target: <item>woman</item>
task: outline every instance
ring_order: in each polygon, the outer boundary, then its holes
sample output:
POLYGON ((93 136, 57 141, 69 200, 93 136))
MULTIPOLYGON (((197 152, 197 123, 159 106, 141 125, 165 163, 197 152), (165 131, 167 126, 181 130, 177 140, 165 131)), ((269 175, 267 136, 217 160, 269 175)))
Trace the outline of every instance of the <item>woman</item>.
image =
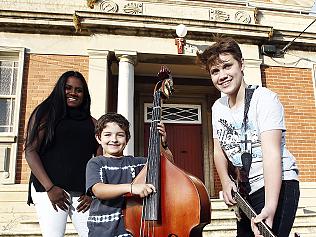
POLYGON ((287 149, 285 143, 285 128, 283 107, 278 98, 277 94, 266 88, 260 87, 254 90, 247 115, 245 116, 245 93, 248 86, 244 80, 244 62, 241 51, 236 41, 230 38, 222 38, 198 55, 198 59, 206 68, 215 87, 225 95, 217 100, 212 107, 212 117, 214 144, 214 161, 219 175, 223 190, 223 196, 226 204, 231 205, 236 203, 232 196, 232 190, 237 191, 236 185, 230 178, 228 171, 228 160, 235 166, 248 171, 248 180, 245 184, 244 191, 248 188, 247 199, 258 215, 252 224, 245 216, 237 223, 237 236, 242 237, 260 236, 258 229, 254 223, 264 220, 272 229, 277 237, 288 237, 294 221, 299 199, 298 169, 294 157, 287 149), (250 157, 251 164, 250 169, 243 162, 243 157, 250 157))
POLYGON ((94 124, 96 120, 90 116, 90 106, 91 100, 86 81, 81 73, 74 71, 69 71, 62 74, 50 95, 40 104, 35 109, 31 115, 28 123, 25 147, 25 157, 32 171, 30 179, 28 204, 34 203, 37 213, 43 237, 48 236, 60 237, 64 236, 68 214, 80 236, 88 236, 87 221, 91 198, 85 195, 85 173, 86 165, 92 156, 96 155, 99 147, 94 135, 94 124))

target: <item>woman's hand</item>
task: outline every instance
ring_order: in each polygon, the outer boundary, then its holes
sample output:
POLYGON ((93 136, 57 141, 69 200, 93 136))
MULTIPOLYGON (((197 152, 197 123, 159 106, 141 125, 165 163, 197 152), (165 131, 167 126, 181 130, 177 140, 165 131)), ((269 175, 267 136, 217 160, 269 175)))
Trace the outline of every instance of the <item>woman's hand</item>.
POLYGON ((142 198, 143 198, 149 195, 153 192, 156 192, 156 188, 151 184, 131 184, 131 193, 137 195, 138 195, 142 198))
POLYGON ((76 208, 78 212, 80 212, 84 213, 88 210, 89 210, 92 200, 93 199, 89 196, 85 195, 81 195, 79 199, 77 200, 81 203, 76 207, 78 208, 76 208))
POLYGON ((54 186, 52 189, 47 192, 49 198, 55 210, 58 211, 57 207, 64 211, 68 210, 68 208, 70 204, 69 196, 66 192, 66 191, 59 187, 58 186, 54 186))

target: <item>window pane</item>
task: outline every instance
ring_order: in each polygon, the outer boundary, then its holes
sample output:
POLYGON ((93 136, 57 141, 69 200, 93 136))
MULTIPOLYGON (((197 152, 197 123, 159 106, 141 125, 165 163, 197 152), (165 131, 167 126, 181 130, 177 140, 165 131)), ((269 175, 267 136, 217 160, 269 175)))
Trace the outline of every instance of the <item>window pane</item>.
POLYGON ((13 69, 12 88, 11 95, 16 95, 17 78, 18 69, 16 68, 13 69))
POLYGON ((12 131, 12 128, 9 128, 13 126, 11 119, 12 115, 11 114, 11 100, 9 99, 0 99, 0 132, 8 132, 12 131))
POLYGON ((11 83, 12 69, 10 68, 4 67, 0 67, 0 95, 10 95, 11 93, 11 83))
POLYGON ((15 100, 16 99, 11 99, 11 112, 10 110, 11 114, 10 126, 9 131, 12 132, 13 132, 13 128, 14 116, 15 100))
POLYGON ((0 67, 12 67, 13 66, 13 62, 11 61, 0 61, 0 67))

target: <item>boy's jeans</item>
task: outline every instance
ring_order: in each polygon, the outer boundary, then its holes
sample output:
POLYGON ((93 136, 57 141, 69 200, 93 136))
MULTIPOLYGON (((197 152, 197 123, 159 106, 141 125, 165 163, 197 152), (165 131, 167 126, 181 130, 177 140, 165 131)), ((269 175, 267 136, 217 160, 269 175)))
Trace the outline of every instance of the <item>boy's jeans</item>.
MULTIPOLYGON (((274 234, 279 237, 288 237, 290 233, 295 217, 299 199, 300 193, 299 186, 299 182, 295 180, 287 180, 282 182, 279 198, 278 206, 274 218, 273 225, 272 229, 274 234)), ((264 191, 264 187, 248 196, 247 200, 256 212, 259 214, 264 206, 265 198, 264 191)), ((241 213, 242 217, 240 222, 237 221, 237 237, 255 237, 251 229, 251 224, 250 220, 246 217, 244 213, 241 213)))

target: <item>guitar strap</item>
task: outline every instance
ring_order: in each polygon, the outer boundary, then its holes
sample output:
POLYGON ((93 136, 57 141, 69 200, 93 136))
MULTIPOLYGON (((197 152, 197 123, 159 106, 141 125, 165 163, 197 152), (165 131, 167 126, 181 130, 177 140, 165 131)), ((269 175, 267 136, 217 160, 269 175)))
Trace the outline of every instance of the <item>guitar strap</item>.
POLYGON ((244 110, 243 126, 245 138, 245 148, 241 157, 242 162, 244 170, 246 171, 247 176, 249 176, 249 173, 252 161, 251 148, 251 146, 248 150, 247 143, 247 132, 246 134, 248 127, 248 113, 250 105, 251 100, 254 92, 258 87, 259 86, 253 86, 249 85, 245 90, 244 110))

